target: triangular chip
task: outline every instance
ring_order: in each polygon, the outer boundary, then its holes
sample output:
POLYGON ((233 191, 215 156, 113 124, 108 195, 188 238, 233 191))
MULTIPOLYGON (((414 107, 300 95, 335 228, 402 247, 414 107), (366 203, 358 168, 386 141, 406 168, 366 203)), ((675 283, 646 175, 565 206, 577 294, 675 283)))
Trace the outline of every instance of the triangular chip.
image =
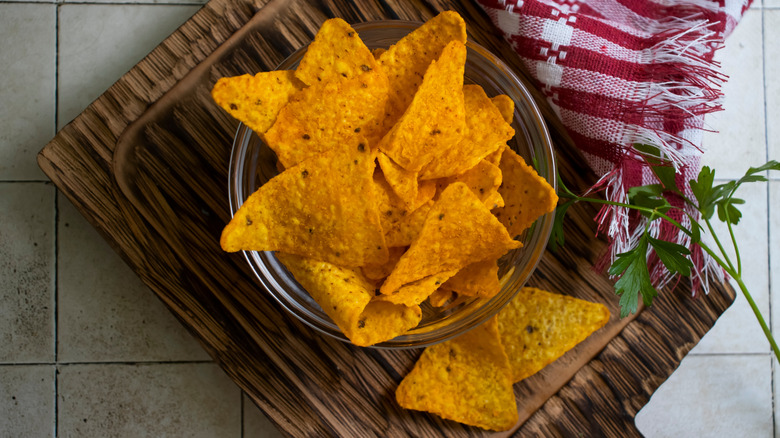
POLYGON ((506 123, 511 124, 513 120, 514 116, 514 102, 509 96, 501 94, 503 95, 498 95, 491 98, 491 101, 498 110, 506 122, 506 123))
POLYGON ((403 408, 433 413, 443 418, 490 430, 504 431, 513 427, 518 420, 517 406, 510 378, 508 360, 500 342, 496 322, 494 318, 455 338, 426 348, 410 373, 404 377, 396 391, 396 399, 403 408))
MULTIPOLYGON (((383 172, 375 172, 374 176, 376 203, 380 213, 380 222, 390 247, 399 246, 408 246, 419 231, 427 213, 427 209, 421 212, 417 211, 426 206, 428 210, 432 204, 431 200, 436 192, 436 183, 427 182, 420 185, 414 204, 410 206, 404 203, 395 193, 383 172)), ((378 162, 382 162, 380 153, 378 162)))
POLYGON ((232 77, 224 77, 218 80, 212 89, 211 94, 215 102, 235 118, 242 122, 259 135, 265 133, 274 123, 280 110, 287 104, 293 94, 305 85, 295 78, 294 71, 282 71, 260 72, 253 76, 248 74, 232 77))
POLYGON ((381 280, 387 277, 392 271, 396 264, 407 248, 405 247, 394 247, 390 246, 388 260, 382 264, 367 264, 361 267, 361 271, 366 278, 374 281, 381 280))
POLYGON ((498 188, 502 182, 502 173, 498 166, 496 166, 484 160, 482 160, 473 167, 462 174, 440 180, 438 182, 439 187, 445 187, 450 184, 456 182, 464 182, 490 210, 504 205, 503 199, 498 192, 498 188))
POLYGON ((558 200, 558 196, 548 182, 543 178, 513 150, 507 147, 502 155, 500 166, 503 176, 503 181, 498 190, 502 197, 505 204, 503 208, 494 209, 494 214, 504 224, 511 236, 516 237, 528 228, 541 216, 554 210, 558 200))
POLYGON ((418 325, 421 319, 421 309, 417 306, 406 306, 373 300, 374 288, 358 271, 311 259, 284 253, 276 253, 279 259, 302 287, 307 290, 312 297, 352 343, 359 346, 367 346, 393 339, 418 325))
POLYGON ((413 282, 406 284, 389 295, 378 295, 377 300, 386 301, 396 304, 402 304, 408 306, 418 305, 424 301, 451 277, 457 273, 456 269, 435 274, 413 282))
POLYGON ((314 157, 286 170, 270 180, 247 199, 223 231, 221 241, 223 249, 231 252, 240 250, 281 251, 345 266, 359 266, 369 263, 384 263, 389 256, 375 203, 359 201, 372 198, 374 191, 372 178, 375 165, 374 156, 364 145, 362 138, 354 137, 340 147, 314 157))
POLYGON ((426 218, 434 203, 431 199, 410 213, 406 213, 399 221, 393 223, 389 229, 384 229, 386 242, 389 247, 403 246, 407 246, 411 245, 420 233, 424 224, 426 218))
POLYGON ((473 167, 481 160, 504 144, 514 136, 514 130, 503 118, 500 113, 479 85, 470 84, 463 86, 463 91, 465 110, 465 123, 466 129, 461 140, 433 152, 434 158, 420 171, 419 179, 424 180, 446 177, 459 174, 473 167))
POLYGON ((401 167, 385 154, 380 151, 377 156, 377 161, 382 171, 385 180, 405 210, 410 211, 414 209, 418 198, 418 187, 417 172, 408 171, 401 167))
POLYGON ((353 78, 377 68, 378 64, 372 53, 363 42, 356 31, 345 21, 339 18, 334 18, 325 21, 321 26, 313 41, 308 47, 295 72, 296 77, 309 86, 319 82, 325 82, 343 78, 353 78))
POLYGON ((270 148, 274 150, 283 166, 288 168, 310 157, 326 151, 342 143, 345 139, 358 133, 366 138, 368 147, 377 143, 387 95, 387 79, 381 72, 373 71, 354 78, 343 78, 315 84, 298 92, 291 97, 290 101, 279 113, 276 121, 263 137, 270 148))
POLYGON ((411 172, 417 172, 433 158, 436 152, 459 141, 465 132, 465 112, 463 100, 463 83, 466 54, 466 47, 460 41, 452 41, 444 49, 440 57, 430 65, 424 76, 423 81, 409 106, 398 121, 382 139, 378 147, 401 167, 411 172))
POLYGON ((502 341, 512 368, 513 383, 519 381, 534 374, 575 346, 608 322, 611 313, 604 305, 525 286, 498 314, 499 329, 502 341))
POLYGON ((450 290, 445 290, 440 288, 434 292, 428 297, 430 305, 434 307, 443 307, 455 297, 455 293, 450 290))
POLYGON ((387 50, 382 52, 379 57, 380 64, 390 80, 391 93, 388 103, 388 116, 387 125, 388 129, 397 121, 406 110, 418 89, 431 62, 438 59, 447 44, 452 41, 458 41, 462 44, 466 44, 467 36, 465 23, 461 16, 455 12, 447 11, 441 13, 407 35, 387 50))
POLYGON ((472 263, 464 267, 442 285, 440 289, 454 291, 460 295, 474 297, 491 298, 500 292, 501 286, 498 277, 498 267, 497 260, 490 259, 484 261, 472 263))
POLYGON ((391 294, 404 285, 438 273, 460 269, 475 260, 496 259, 512 249, 522 246, 519 241, 512 240, 506 230, 465 184, 457 182, 447 187, 428 213, 420 233, 383 284, 380 290, 383 294, 391 294))

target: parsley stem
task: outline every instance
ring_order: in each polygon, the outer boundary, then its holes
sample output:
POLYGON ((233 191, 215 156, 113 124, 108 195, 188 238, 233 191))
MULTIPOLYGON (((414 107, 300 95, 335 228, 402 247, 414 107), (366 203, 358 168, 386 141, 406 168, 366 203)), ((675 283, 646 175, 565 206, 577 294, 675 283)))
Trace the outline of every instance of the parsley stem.
POLYGON ((591 203, 606 205, 616 206, 639 211, 654 215, 670 223, 682 231, 687 235, 691 237, 694 236, 692 232, 677 221, 663 213, 655 209, 624 203, 595 198, 585 197, 581 197, 570 193, 572 196, 568 199, 572 199, 576 202, 584 201, 591 203))
POLYGON ((763 331, 778 361, 780 361, 780 349, 775 341, 773 336, 761 313, 752 297, 742 279, 740 275, 732 275, 736 273, 732 271, 731 275, 737 283, 740 289, 747 300, 763 331))

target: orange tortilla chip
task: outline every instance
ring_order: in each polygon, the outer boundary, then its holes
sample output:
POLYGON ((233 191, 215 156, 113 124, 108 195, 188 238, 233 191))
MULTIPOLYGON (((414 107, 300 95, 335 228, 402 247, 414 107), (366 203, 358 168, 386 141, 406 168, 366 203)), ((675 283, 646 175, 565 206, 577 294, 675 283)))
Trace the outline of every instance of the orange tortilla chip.
POLYGON ((496 217, 505 225, 510 235, 514 237, 519 235, 528 228, 541 216, 554 210, 558 200, 557 194, 547 181, 543 178, 516 153, 510 148, 506 148, 501 159, 500 166, 503 176, 503 181, 498 190, 504 200, 505 206, 494 210, 496 217))
POLYGON ((404 246, 409 246, 417 237, 422 229, 428 213, 434 204, 434 200, 430 200, 425 203, 410 213, 405 214, 400 220, 396 222, 388 229, 384 229, 386 242, 389 247, 404 246))
POLYGON ((388 112, 387 127, 392 126, 408 108, 423 79, 430 64, 435 60, 439 59, 446 45, 452 41, 458 41, 465 45, 467 38, 465 23, 461 16, 455 12, 447 11, 441 13, 410 33, 379 55, 379 60, 390 81, 390 98, 388 102, 388 112))
POLYGON ((383 74, 373 71, 351 79, 340 79, 315 84, 294 94, 287 105, 279 113, 276 121, 263 137, 268 146, 276 152, 280 162, 287 169, 306 159, 331 149, 358 133, 366 138, 368 147, 377 142, 387 96, 387 81, 383 74))
POLYGON ((402 255, 406 251, 406 247, 389 247, 389 254, 387 262, 382 264, 367 264, 361 268, 363 274, 367 279, 377 281, 386 278, 390 273, 402 255))
POLYGON ((276 253, 277 257, 287 268, 296 280, 313 298, 353 344, 360 346, 368 346, 395 338, 417 325, 421 319, 421 309, 417 306, 404 306, 374 300, 374 287, 358 271, 290 254, 276 253))
POLYGON ((433 151, 433 159, 420 171, 419 179, 424 180, 446 177, 459 174, 473 167, 485 157, 499 148, 514 136, 514 129, 506 123, 500 113, 479 85, 463 85, 463 91, 465 110, 465 123, 466 129, 461 140, 446 147, 433 151))
POLYGON ((465 184, 458 182, 447 187, 429 211, 419 234, 380 288, 381 293, 388 295, 399 289, 404 285, 445 271, 458 270, 475 260, 497 259, 510 250, 522 246, 519 241, 512 240, 506 230, 465 184))
POLYGON ((370 263, 381 264, 387 260, 388 254, 376 204, 356 201, 370 198, 374 192, 372 177, 375 165, 373 154, 365 147, 363 138, 353 137, 348 143, 327 153, 314 157, 286 170, 270 180, 248 198, 223 231, 220 244, 225 251, 253 250, 260 251, 282 251, 345 266, 360 266, 370 263))
POLYGON ((455 298, 455 293, 449 290, 445 290, 440 288, 434 292, 429 296, 429 303, 434 307, 442 307, 455 298))
POLYGON ((506 123, 511 124, 513 120, 514 116, 514 102, 509 96, 505 95, 498 95, 491 98, 491 101, 498 110, 506 122, 506 123))
POLYGON ((499 293, 501 289, 501 285, 498 276, 498 265, 497 260, 490 259, 483 261, 469 264, 459 271, 440 287, 443 290, 450 290, 456 292, 460 295, 465 296, 485 298, 491 298, 499 293))
POLYGON ((325 21, 321 26, 313 41, 308 47, 295 72, 295 76, 305 84, 310 86, 319 82, 324 82, 342 78, 354 78, 367 72, 377 69, 378 63, 371 52, 362 41, 358 34, 347 22, 339 18, 334 18, 325 21))
POLYGON ((385 180, 405 210, 410 211, 414 209, 418 196, 418 186, 417 173, 405 170, 385 154, 380 151, 377 156, 377 161, 382 171, 385 180))
POLYGON ((608 322, 610 315, 609 310, 604 305, 525 286, 510 303, 499 312, 498 321, 501 340, 507 353, 512 370, 513 382, 519 381, 534 374, 575 346, 608 322))
POLYGON ((495 317, 480 326, 453 339, 426 348, 412 370, 401 382, 396 391, 397 402, 404 408, 433 413, 443 418, 494 431, 505 431, 513 427, 518 420, 518 411, 510 376, 508 359, 502 348, 495 317))
POLYGON ((299 90, 305 85, 296 79, 293 71, 273 71, 271 72, 260 72, 253 76, 248 74, 232 77, 225 77, 218 80, 212 89, 211 94, 215 102, 232 116, 242 122, 259 135, 265 133, 274 123, 280 110, 287 104, 293 94, 299 90))
POLYGON ((401 167, 410 172, 417 172, 432 159, 437 151, 444 149, 459 141, 465 132, 465 112, 463 100, 463 83, 466 54, 466 47, 460 41, 452 41, 444 49, 440 57, 430 65, 424 76, 423 81, 403 115, 379 143, 379 148, 401 167))
POLYGON ((395 291, 390 295, 381 295, 377 297, 377 300, 390 302, 396 304, 402 304, 408 306, 419 305, 433 293, 445 282, 451 277, 457 273, 456 269, 435 274, 419 280, 406 284, 399 289, 395 291))
POLYGON ((376 48, 371 50, 372 54, 374 57, 374 58, 378 60, 381 56, 383 53, 387 51, 385 48, 376 48))
POLYGON ((482 160, 470 169, 459 175, 439 180, 439 187, 445 187, 450 184, 456 182, 464 182, 490 210, 504 205, 503 199, 498 192, 498 188, 502 182, 502 173, 498 166, 496 166, 484 160, 482 160))

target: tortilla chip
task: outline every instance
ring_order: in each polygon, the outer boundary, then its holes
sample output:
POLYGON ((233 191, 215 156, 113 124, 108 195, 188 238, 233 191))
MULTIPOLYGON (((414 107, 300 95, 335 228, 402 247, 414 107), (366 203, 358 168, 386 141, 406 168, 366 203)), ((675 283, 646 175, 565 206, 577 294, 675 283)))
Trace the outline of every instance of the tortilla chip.
POLYGON ((286 267, 297 281, 313 298, 354 345, 367 346, 393 339, 419 324, 421 317, 421 310, 418 305, 411 307, 373 300, 374 288, 358 271, 303 257, 277 252, 277 257, 286 267))
POLYGON ((280 110, 287 104, 293 94, 299 90, 305 85, 296 79, 293 71, 273 71, 271 72, 260 72, 253 76, 248 74, 232 77, 224 77, 218 80, 212 89, 211 94, 215 102, 232 116, 242 122, 259 135, 265 133, 274 123, 280 110))
POLYGON ((442 272, 460 269, 476 260, 497 259, 508 251, 523 245, 518 241, 512 240, 506 230, 465 184, 458 182, 447 187, 429 211, 419 234, 380 288, 381 293, 388 295, 399 289, 404 285, 442 272))
POLYGON ((506 123, 500 113, 479 85, 463 85, 466 130, 461 140, 457 143, 439 149, 432 152, 433 158, 421 171, 419 177, 422 180, 434 179, 456 175, 466 171, 471 168, 514 136, 514 129, 506 123))
POLYGON ((500 166, 503 176, 503 181, 498 190, 505 202, 505 207, 494 210, 496 217, 505 225, 510 235, 514 237, 519 235, 528 228, 541 216, 554 210, 558 200, 557 194, 547 181, 539 175, 532 167, 528 166, 520 156, 510 148, 506 148, 501 159, 500 166))
POLYGON ((287 105, 279 113, 276 121, 263 138, 270 148, 274 150, 283 166, 289 168, 308 158, 329 150, 357 133, 365 137, 369 146, 377 143, 387 97, 387 81, 383 74, 373 71, 351 79, 337 79, 332 81, 317 83, 294 94, 287 105))
POLYGON ((463 83, 466 54, 466 47, 460 41, 452 41, 444 49, 440 57, 430 65, 424 76, 423 81, 403 115, 392 127, 379 143, 379 149, 384 152, 401 167, 410 172, 417 172, 432 159, 436 152, 458 142, 465 132, 465 112, 463 100, 463 83))
POLYGON ((387 51, 387 49, 383 48, 379 47, 381 48, 376 48, 371 50, 372 54, 374 57, 374 58, 378 60, 381 56, 383 53, 387 51))
POLYGON ((517 406, 510 378, 508 359, 502 348, 495 317, 476 328, 453 339, 426 348, 412 370, 401 382, 396 391, 396 399, 402 408, 429 412, 450 420, 491 430, 504 431, 513 427, 518 420, 517 406))
POLYGON ((434 200, 430 200, 410 213, 405 214, 401 219, 393 223, 389 229, 384 229, 386 242, 389 247, 403 246, 407 246, 411 245, 420 233, 422 229, 427 216, 434 203, 434 200))
POLYGON ((498 276, 498 265, 497 260, 490 259, 469 264, 459 271, 441 286, 441 290, 450 290, 456 292, 460 295, 465 296, 485 298, 491 298, 499 293, 501 289, 501 285, 498 276))
POLYGON ((458 41, 465 45, 467 38, 465 23, 460 15, 451 11, 441 13, 404 37, 379 56, 379 62, 390 80, 390 98, 388 102, 388 117, 386 127, 391 127, 407 109, 419 87, 430 64, 435 60, 439 59, 446 45, 452 41, 458 41))
POLYGON ((514 383, 534 374, 575 346, 608 322, 611 312, 603 305, 586 301, 525 286, 518 294, 498 315, 499 330, 501 334, 501 340, 508 355, 514 383))
POLYGON ((396 290, 390 295, 378 295, 377 300, 390 302, 396 304, 402 304, 408 306, 418 305, 424 301, 451 277, 457 273, 456 269, 435 274, 427 277, 407 284, 396 290))
POLYGON ((377 161, 382 171, 385 180, 391 188, 396 198, 405 211, 410 211, 414 209, 418 193, 418 187, 417 172, 408 171, 401 167, 385 154, 380 151, 377 156, 377 161))
POLYGON ((378 63, 371 52, 363 42, 357 33, 347 22, 339 18, 334 18, 325 21, 321 26, 313 41, 308 47, 295 72, 295 76, 305 84, 310 86, 319 82, 324 82, 342 78, 353 78, 370 71, 377 69, 378 63))
POLYGON ((449 290, 445 290, 440 288, 431 294, 428 298, 431 306, 436 307, 442 307, 455 298, 455 293, 449 290))
POLYGON ((490 210, 504 205, 503 199, 498 192, 498 188, 502 182, 502 173, 498 166, 496 166, 484 160, 482 160, 473 167, 461 174, 437 181, 440 188, 444 187, 455 182, 464 182, 490 210))
POLYGON ((509 96, 505 95, 498 95, 491 98, 491 101, 498 110, 506 122, 506 123, 511 124, 513 120, 514 116, 514 102, 509 96))
POLYGON ((387 260, 388 254, 376 204, 359 201, 372 197, 374 192, 372 177, 375 165, 373 155, 364 145, 364 140, 358 136, 349 139, 346 144, 327 153, 314 157, 286 170, 270 180, 248 198, 223 231, 220 244, 225 251, 233 252, 238 250, 281 251, 345 266, 361 266, 367 263, 381 264, 387 260))
POLYGON ((361 268, 363 274, 367 279, 376 281, 377 280, 381 280, 387 277, 407 248, 405 247, 389 247, 389 254, 387 262, 380 264, 367 264, 361 268))

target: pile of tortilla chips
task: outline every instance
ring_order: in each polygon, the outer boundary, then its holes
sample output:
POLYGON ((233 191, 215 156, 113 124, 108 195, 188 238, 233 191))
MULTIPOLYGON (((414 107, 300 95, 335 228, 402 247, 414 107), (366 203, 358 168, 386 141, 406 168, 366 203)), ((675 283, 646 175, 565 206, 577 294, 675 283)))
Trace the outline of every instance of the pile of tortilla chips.
POLYGON ((392 339, 419 325, 425 300, 437 307, 467 297, 490 298, 499 293, 498 258, 522 245, 516 238, 540 216, 553 210, 558 198, 551 186, 506 145, 515 133, 511 124, 515 104, 505 95, 489 97, 479 85, 464 84, 466 30, 464 20, 455 12, 443 12, 385 50, 370 50, 351 26, 341 19, 326 20, 295 71, 275 71, 220 79, 213 87, 212 96, 221 107, 255 131, 276 154, 281 172, 249 197, 222 232, 221 244, 224 251, 273 251, 354 345, 366 346, 392 339))
MULTIPOLYGON (((220 79, 213 87, 212 97, 223 108, 256 132, 277 155, 280 172, 249 197, 223 231, 220 242, 224 251, 275 251, 278 258, 355 346, 369 346, 400 336, 420 324, 424 302, 436 307, 471 298, 491 298, 500 292, 498 259, 522 244, 516 240, 538 217, 553 210, 558 200, 553 188, 506 145, 513 135, 514 102, 506 95, 488 96, 480 86, 464 83, 466 29, 462 18, 455 12, 443 12, 387 49, 369 50, 355 30, 339 18, 324 23, 295 71, 276 71, 220 79)), ((457 338, 429 347, 395 393, 401 407, 435 413, 445 418, 493 430, 506 430, 518 420, 512 384, 544 367, 604 324, 609 317, 605 307, 527 288, 495 318, 457 338)))
POLYGON ((495 317, 478 327, 455 338, 426 348, 412 370, 402 381, 396 391, 396 400, 404 408, 430 412, 451 420, 491 430, 503 431, 512 428, 518 420, 518 412, 512 385, 534 374, 572 348, 608 322, 610 314, 606 306, 532 288, 526 287, 495 317))

